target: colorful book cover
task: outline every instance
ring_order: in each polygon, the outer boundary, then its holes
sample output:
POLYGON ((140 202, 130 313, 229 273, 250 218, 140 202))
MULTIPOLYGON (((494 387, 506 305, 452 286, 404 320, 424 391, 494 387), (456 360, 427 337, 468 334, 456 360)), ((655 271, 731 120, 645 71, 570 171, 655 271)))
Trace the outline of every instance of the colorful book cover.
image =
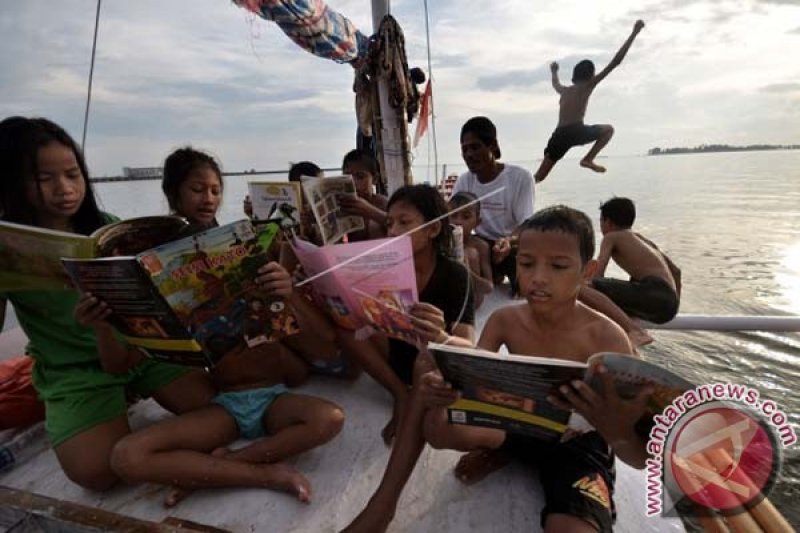
POLYGON ((324 244, 330 244, 340 241, 345 234, 365 228, 363 217, 344 214, 337 198, 341 195, 356 196, 356 191, 352 176, 341 176, 321 178, 303 177, 302 185, 316 221, 324 244))
POLYGON ((407 308, 418 301, 418 297, 410 237, 383 239, 318 247, 298 239, 293 240, 295 253, 310 281, 317 302, 333 319, 340 327, 359 331, 366 326, 395 338, 411 342, 417 341, 407 308))
POLYGON ((250 222, 243 220, 203 232, 153 249, 138 256, 138 261, 149 275, 156 288, 175 313, 178 319, 213 357, 218 358, 243 344, 251 347, 266 342, 271 342, 299 331, 296 319, 287 303, 281 298, 265 294, 255 283, 258 268, 264 264, 266 251, 278 231, 277 224, 269 224, 256 235, 250 222))
POLYGON ((145 217, 113 223, 102 227, 89 236, 0 221, 0 291, 52 289, 69 287, 70 279, 61 264, 61 257, 84 259, 114 255, 130 255, 164 242, 187 226, 186 220, 178 217, 165 216, 161 217, 145 217))
POLYGON ((253 220, 257 222, 273 221, 278 223, 282 229, 289 229, 298 227, 301 222, 302 204, 302 185, 297 182, 248 182, 249 195, 252 203, 253 220))

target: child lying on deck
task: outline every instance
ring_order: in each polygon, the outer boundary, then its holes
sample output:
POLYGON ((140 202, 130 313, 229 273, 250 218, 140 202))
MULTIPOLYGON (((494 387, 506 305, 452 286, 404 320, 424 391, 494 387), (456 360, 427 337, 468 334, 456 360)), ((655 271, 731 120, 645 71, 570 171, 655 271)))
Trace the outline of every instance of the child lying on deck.
MULTIPOLYGON (((281 461, 327 442, 338 434, 345 418, 339 407, 323 399, 288 392, 287 386, 297 386, 307 378, 307 366, 280 342, 248 348, 242 346, 225 355, 211 374, 220 393, 209 406, 155 424, 142 430, 135 438, 119 440, 111 455, 112 468, 121 478, 134 482, 152 482, 175 485, 179 490, 167 496, 166 505, 174 505, 191 489, 207 487, 246 486, 274 488, 289 492, 305 503, 311 499, 311 485, 303 475, 281 461), (240 437, 256 440, 244 448, 232 451, 223 447, 240 437)), ((109 311, 105 304, 86 293, 75 312, 79 323, 93 326, 97 333, 99 350, 112 358, 117 350, 123 350, 106 321, 109 311)), ((268 263, 260 268, 256 281, 265 291, 286 298, 294 308, 309 308, 307 300, 293 291, 290 275, 278 263, 268 263)))
MULTIPOLYGON (((603 394, 597 394, 580 381, 561 388, 562 398, 550 400, 562 408, 574 408, 598 430, 574 438, 564 443, 551 444, 496 429, 448 424, 446 407, 457 399, 458 393, 443 381, 430 355, 417 357, 414 372, 414 388, 382 481, 366 507, 345 531, 372 533, 385 530, 395 514, 398 500, 426 441, 433 446, 470 452, 457 465, 456 474, 464 483, 478 481, 516 456, 538 465, 547 503, 542 513, 542 524, 546 532, 579 531, 610 531, 614 516, 613 500, 614 452, 627 462, 641 469, 646 458, 645 444, 633 430, 634 423, 643 413, 646 390, 633 401, 621 401, 606 374, 603 394)), ((577 301, 577 294, 584 281, 592 275, 594 244, 591 222, 584 214, 563 205, 540 211, 522 224, 519 234, 519 250, 516 260, 520 292, 527 302, 498 309, 489 318, 478 343, 479 348, 495 351, 505 345, 511 353, 562 358, 584 362, 594 353, 605 351, 632 353, 632 348, 623 330, 609 319, 577 301)), ((449 337, 449 344, 469 345, 462 339, 449 337)))

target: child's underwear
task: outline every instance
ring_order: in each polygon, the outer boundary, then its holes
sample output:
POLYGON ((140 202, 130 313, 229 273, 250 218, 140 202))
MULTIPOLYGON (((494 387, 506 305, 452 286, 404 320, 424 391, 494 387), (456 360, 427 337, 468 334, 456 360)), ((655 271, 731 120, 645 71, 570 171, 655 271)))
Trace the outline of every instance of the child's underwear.
POLYGON ((674 289, 662 278, 655 276, 647 276, 638 280, 632 279, 628 281, 611 278, 597 278, 592 281, 592 287, 606 295, 631 317, 642 319, 657 324, 663 324, 673 319, 678 312, 679 304, 679 299, 674 289))
POLYGON ((538 469, 540 481, 545 492, 545 506, 541 513, 541 524, 543 529, 549 514, 565 514, 576 517, 592 525, 600 532, 611 532, 616 515, 613 499, 615 476, 614 455, 609 446, 595 430, 562 443, 550 443, 530 436, 508 433, 502 448, 513 458, 538 469))
POLYGON ((572 146, 583 145, 597 140, 602 135, 603 131, 602 127, 598 125, 585 125, 581 122, 557 127, 552 134, 543 153, 552 161, 557 161, 561 159, 572 146))
POLYGON ((234 418, 240 433, 240 437, 251 439, 259 438, 266 435, 263 418, 270 406, 278 396, 288 392, 288 388, 281 383, 273 386, 220 393, 212 401, 225 409, 228 414, 234 418))

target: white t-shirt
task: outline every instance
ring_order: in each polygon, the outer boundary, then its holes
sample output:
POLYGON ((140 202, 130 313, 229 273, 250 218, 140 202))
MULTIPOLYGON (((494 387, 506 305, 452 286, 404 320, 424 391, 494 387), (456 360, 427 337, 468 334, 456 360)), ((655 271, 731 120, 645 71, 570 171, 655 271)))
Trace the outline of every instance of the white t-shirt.
POLYGON ((514 165, 504 164, 504 168, 497 177, 488 183, 481 183, 473 172, 467 171, 458 178, 452 190, 452 194, 462 191, 470 192, 480 198, 499 189, 505 189, 481 200, 481 222, 476 229, 476 234, 491 240, 510 235, 521 223, 532 215, 534 210, 534 183, 531 173, 524 169, 514 165))

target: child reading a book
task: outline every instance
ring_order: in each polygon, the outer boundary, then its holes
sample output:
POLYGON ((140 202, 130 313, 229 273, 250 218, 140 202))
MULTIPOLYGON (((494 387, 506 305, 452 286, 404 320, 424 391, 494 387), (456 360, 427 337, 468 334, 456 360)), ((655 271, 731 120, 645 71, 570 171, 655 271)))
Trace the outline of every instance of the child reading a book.
MULTIPOLYGON (((104 333, 97 334, 74 317, 80 294, 73 290, 27 290, 0 294, 0 325, 5 312, 6 300, 12 304, 18 320, 29 340, 27 352, 35 360, 33 383, 46 406, 46 429, 57 458, 67 477, 79 485, 92 490, 108 490, 118 479, 110 464, 111 450, 120 439, 130 432, 127 415, 127 397, 131 394, 152 397, 171 412, 182 413, 210 404, 214 391, 207 373, 141 358, 139 351, 122 347, 118 357, 105 357, 103 346, 114 338, 104 333)), ((0 165, 3 175, 0 185, 0 216, 6 221, 86 235, 115 219, 99 209, 92 189, 83 155, 75 142, 61 127, 44 118, 9 117, 0 122, 0 165)))
POLYGON ((473 293, 475 309, 479 308, 485 295, 493 290, 494 286, 491 265, 491 251, 487 242, 472 233, 480 222, 480 202, 475 194, 465 191, 454 194, 447 203, 451 213, 449 218, 450 223, 461 227, 464 250, 464 258, 470 270, 471 286, 473 293))
MULTIPOLYGON (((344 415, 339 407, 323 399, 289 392, 287 386, 297 386, 307 378, 307 366, 280 343, 266 343, 251 348, 241 347, 226 354, 212 371, 214 382, 220 392, 209 406, 180 416, 164 420, 118 443, 113 452, 112 466, 119 475, 129 481, 171 484, 178 488, 167 496, 166 505, 174 505, 191 490, 206 487, 244 486, 272 488, 289 492, 305 503, 311 499, 311 485, 303 475, 282 461, 327 442, 338 434, 344 421, 344 415), (236 450, 224 448, 237 438, 255 439, 251 444, 236 450)), ((256 282, 266 293, 286 298, 291 305, 304 305, 305 298, 294 291, 289 273, 276 262, 260 266, 256 282)), ((93 325, 102 327, 102 316, 95 314, 93 325)))
POLYGON ((192 224, 200 228, 206 228, 218 225, 216 215, 221 204, 224 185, 219 164, 211 155, 188 146, 176 150, 166 158, 163 170, 162 189, 167 199, 171 212, 184 217, 192 224))
POLYGON ((342 195, 339 200, 345 213, 349 215, 358 215, 364 218, 365 228, 348 234, 348 241, 353 242, 386 237, 386 220, 387 200, 386 196, 375 193, 374 184, 379 174, 378 163, 370 153, 360 149, 354 149, 346 154, 343 160, 342 167, 342 173, 352 175, 358 197, 342 195))
MULTIPOLYGON (((428 340, 442 340, 450 334, 472 341, 474 317, 472 293, 469 288, 469 274, 464 265, 451 259, 451 228, 447 220, 448 208, 436 188, 421 184, 401 187, 393 194, 388 203, 387 229, 390 238, 410 234, 411 238, 419 301, 408 310, 423 347, 428 340)), ((392 394, 394 402, 393 415, 381 433, 383 438, 389 445, 402 418, 407 403, 414 365, 421 348, 405 342, 376 334, 364 341, 356 340, 352 331, 338 329, 338 340, 347 353, 355 358, 365 371, 392 394)))
MULTIPOLYGON (((610 531, 614 514, 612 501, 614 452, 627 462, 642 468, 646 457, 645 444, 632 428, 644 411, 646 389, 633 401, 622 401, 606 378, 602 395, 597 393, 580 381, 560 388, 561 398, 550 398, 552 402, 563 408, 574 408, 597 429, 566 442, 551 444, 490 428, 448 424, 446 408, 458 398, 458 393, 445 383, 430 357, 420 357, 415 370, 415 388, 382 481, 366 507, 346 531, 384 531, 394 515, 398 499, 426 441, 435 447, 471 452, 463 457, 456 469, 457 476, 466 482, 474 482, 508 462, 509 455, 538 464, 546 500, 541 522, 546 532, 577 531, 610 531)), ((538 212, 521 226, 517 264, 520 291, 526 302, 497 309, 489 318, 478 342, 479 348, 494 351, 505 345, 511 353, 560 358, 584 362, 594 353, 604 351, 631 353, 632 348, 623 330, 610 320, 577 301, 578 290, 595 269, 593 229, 585 214, 564 206, 555 206, 538 212)), ((461 340, 450 337, 448 344, 461 344, 461 340)))

